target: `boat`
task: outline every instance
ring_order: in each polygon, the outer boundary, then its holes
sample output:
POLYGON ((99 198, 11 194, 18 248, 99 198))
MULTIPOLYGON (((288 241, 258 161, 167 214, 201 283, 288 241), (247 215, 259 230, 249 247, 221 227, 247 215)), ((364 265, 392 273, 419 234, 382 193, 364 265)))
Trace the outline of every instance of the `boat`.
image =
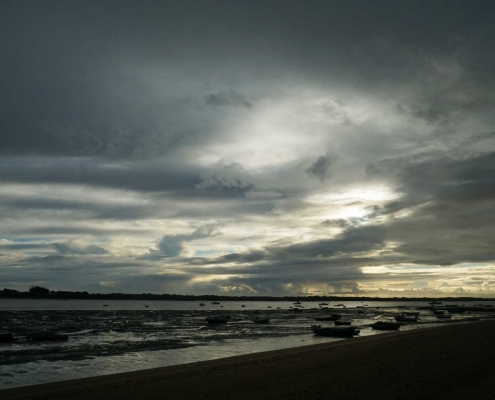
POLYGON ((241 305, 241 307, 245 307, 245 305, 241 305))
POLYGON ((340 326, 351 325, 351 321, 345 321, 339 320, 335 320, 334 323, 336 326, 340 326))
POLYGON ((341 315, 339 314, 331 314, 330 316, 320 317, 315 317, 315 320, 318 321, 336 321, 340 319, 341 317, 341 315))
POLYGON ((445 312, 445 310, 434 310, 433 313, 435 315, 443 315, 445 312))
POLYGON ((417 322, 418 318, 418 316, 413 315, 409 315, 401 314, 393 317, 398 322, 417 322))
POLYGON ((219 315, 215 316, 208 317, 205 319, 207 323, 212 324, 218 324, 227 323, 230 318, 230 316, 229 315, 223 316, 217 316, 219 315))
POLYGON ((319 336, 336 337, 346 337, 350 338, 360 332, 354 327, 322 327, 319 325, 312 325, 311 327, 314 333, 319 336))
POLYGON ((213 302, 210 304, 214 304, 217 305, 221 303, 219 302, 215 302, 217 301, 213 302))
POLYGON ((12 333, 2 333, 4 334, 0 334, 0 343, 6 343, 16 341, 17 339, 13 337, 12 333))
POLYGON ((205 304, 204 303, 200 303, 199 306, 205 306, 205 304))
POLYGON ((371 325, 372 329, 379 330, 397 330, 401 327, 401 323, 397 322, 378 321, 371 325))
POLYGON ((452 315, 448 314, 439 314, 435 316, 439 319, 451 319, 452 317, 452 315))
POLYGON ((317 305, 327 305, 330 303, 326 303, 322 302, 324 303, 320 303, 317 305))
POLYGON ((270 320, 269 318, 265 318, 255 317, 252 321, 254 322, 252 323, 263 324, 268 324, 270 320))
POLYGON ((292 304, 301 304, 301 302, 297 301, 292 304))
POLYGON ((36 341, 59 341, 68 340, 69 336, 69 335, 65 334, 61 334, 52 332, 35 332, 26 335, 26 339, 36 341))

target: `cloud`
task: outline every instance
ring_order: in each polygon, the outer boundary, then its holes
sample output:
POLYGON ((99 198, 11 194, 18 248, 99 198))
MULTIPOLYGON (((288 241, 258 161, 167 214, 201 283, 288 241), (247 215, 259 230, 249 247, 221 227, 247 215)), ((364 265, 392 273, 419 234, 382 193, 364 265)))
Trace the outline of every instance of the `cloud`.
POLYGON ((180 256, 184 249, 184 245, 185 243, 216 236, 221 234, 216 225, 205 225, 188 234, 174 235, 164 235, 157 244, 157 249, 151 249, 148 254, 143 257, 146 259, 159 259, 180 256))
POLYGON ((306 169, 306 173, 315 177, 322 182, 330 178, 332 174, 330 168, 334 162, 332 158, 328 155, 318 157, 318 160, 313 163, 310 167, 306 169))
POLYGON ((69 255, 99 255, 106 254, 107 250, 97 245, 87 243, 87 239, 76 239, 63 243, 54 243, 53 246, 60 254, 69 255))
POLYGON ((205 104, 218 107, 238 107, 251 108, 252 104, 240 93, 231 90, 227 92, 221 92, 205 96, 205 104))
POLYGON ((454 275, 462 276, 467 290, 483 294, 495 293, 494 285, 477 286, 468 276, 489 277, 494 258, 495 145, 493 140, 495 61, 492 50, 494 2, 480 0, 467 8, 456 2, 446 7, 443 1, 429 3, 351 0, 345 3, 314 0, 309 4, 279 2, 220 2, 214 7, 198 2, 192 6, 143 0, 142 7, 122 0, 118 12, 104 4, 26 1, 16 5, 1 4, 0 37, 2 52, 0 91, 0 224, 1 281, 25 290, 33 279, 56 289, 191 293, 257 293, 261 294, 340 293, 397 295, 399 288, 412 295, 460 293, 454 275), (473 269, 472 263, 482 264, 483 272, 473 269), (361 271, 375 267, 373 274, 361 271))

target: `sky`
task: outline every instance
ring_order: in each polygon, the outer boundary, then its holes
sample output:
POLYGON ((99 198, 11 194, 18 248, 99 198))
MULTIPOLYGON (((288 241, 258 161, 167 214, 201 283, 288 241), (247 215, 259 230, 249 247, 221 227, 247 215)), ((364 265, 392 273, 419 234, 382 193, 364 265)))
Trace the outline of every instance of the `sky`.
POLYGON ((495 297, 495 3, 491 1, 276 0, 254 1, 1 0, 0 15, 0 288, 27 290, 34 284, 54 290, 137 293, 210 294, 241 296, 331 295, 346 296, 416 297, 464 296, 495 297))

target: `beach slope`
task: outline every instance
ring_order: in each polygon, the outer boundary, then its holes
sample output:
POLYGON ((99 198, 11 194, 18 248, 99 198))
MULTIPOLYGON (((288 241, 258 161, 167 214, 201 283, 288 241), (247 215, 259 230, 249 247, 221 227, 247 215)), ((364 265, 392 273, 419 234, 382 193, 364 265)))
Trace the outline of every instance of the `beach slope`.
POLYGON ((487 321, 402 332, 396 332, 317 345, 268 352, 184 365, 11 389, 0 391, 1 400, 47 399, 54 400, 89 400, 98 399, 111 400, 216 399, 330 399, 437 399, 491 399, 495 392, 495 321, 487 321))

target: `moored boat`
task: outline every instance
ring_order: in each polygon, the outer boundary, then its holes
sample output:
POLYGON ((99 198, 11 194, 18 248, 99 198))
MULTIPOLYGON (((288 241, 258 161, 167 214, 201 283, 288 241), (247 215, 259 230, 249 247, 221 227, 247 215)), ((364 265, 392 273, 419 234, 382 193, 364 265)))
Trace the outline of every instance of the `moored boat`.
POLYGON ((401 314, 393 317, 398 322, 417 322, 418 318, 418 316, 414 315, 409 315, 401 314))
POLYGON ((214 316, 208 317, 205 319, 207 323, 212 324, 218 324, 227 323, 230 318, 231 317, 229 315, 223 316, 216 315, 218 316, 214 316))
POLYGON ((4 333, 0 334, 0 343, 7 343, 12 342, 16 340, 18 340, 17 339, 13 337, 12 333, 4 333))
POLYGON ((318 325, 312 325, 312 329, 315 334, 320 336, 335 337, 352 337, 360 332, 354 327, 322 327, 318 325))
POLYGON ((265 318, 255 317, 252 321, 254 322, 252 323, 263 324, 268 324, 270 320, 269 318, 265 318))
POLYGON ((397 330, 401 327, 401 323, 397 322, 378 321, 371 325, 372 329, 379 330, 397 330))
POLYGON ((452 317, 452 315, 448 314, 439 314, 435 316, 439 319, 451 319, 452 317))
POLYGON ((68 340, 69 336, 69 335, 65 334, 61 334, 52 332, 35 332, 26 335, 26 339, 36 341, 59 341, 68 340))

